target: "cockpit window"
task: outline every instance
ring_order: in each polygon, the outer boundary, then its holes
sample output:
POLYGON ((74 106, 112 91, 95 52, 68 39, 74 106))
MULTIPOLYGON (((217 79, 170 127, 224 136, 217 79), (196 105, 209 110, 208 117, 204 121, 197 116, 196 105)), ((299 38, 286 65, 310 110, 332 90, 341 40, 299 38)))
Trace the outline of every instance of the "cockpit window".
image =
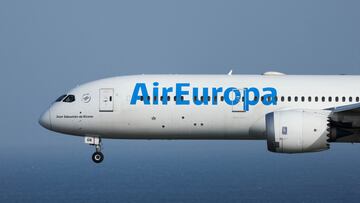
POLYGON ((75 96, 73 95, 69 95, 62 101, 65 102, 70 103, 75 101, 75 96))
POLYGON ((55 102, 59 102, 63 100, 67 95, 63 95, 61 96, 57 99, 56 100, 55 102))

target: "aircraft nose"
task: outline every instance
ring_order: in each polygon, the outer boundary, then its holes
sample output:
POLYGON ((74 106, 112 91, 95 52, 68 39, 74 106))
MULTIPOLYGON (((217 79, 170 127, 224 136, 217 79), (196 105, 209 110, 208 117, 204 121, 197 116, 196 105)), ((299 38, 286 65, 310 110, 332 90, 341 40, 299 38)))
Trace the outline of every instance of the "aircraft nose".
POLYGON ((51 124, 50 110, 48 110, 42 114, 39 120, 39 124, 45 128, 51 130, 52 127, 51 124))

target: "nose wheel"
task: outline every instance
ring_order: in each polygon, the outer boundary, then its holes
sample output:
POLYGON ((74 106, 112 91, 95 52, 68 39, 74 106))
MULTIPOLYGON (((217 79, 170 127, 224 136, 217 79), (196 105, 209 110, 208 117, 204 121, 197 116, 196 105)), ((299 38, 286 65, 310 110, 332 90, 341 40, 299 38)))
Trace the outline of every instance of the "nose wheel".
POLYGON ((102 152, 101 151, 101 139, 97 137, 85 137, 85 143, 89 144, 90 145, 95 146, 95 151, 92 156, 92 160, 96 163, 100 163, 104 160, 104 156, 102 152))
POLYGON ((95 152, 94 154, 93 152, 92 159, 95 163, 101 163, 103 161, 104 157, 103 153, 99 152, 95 152))

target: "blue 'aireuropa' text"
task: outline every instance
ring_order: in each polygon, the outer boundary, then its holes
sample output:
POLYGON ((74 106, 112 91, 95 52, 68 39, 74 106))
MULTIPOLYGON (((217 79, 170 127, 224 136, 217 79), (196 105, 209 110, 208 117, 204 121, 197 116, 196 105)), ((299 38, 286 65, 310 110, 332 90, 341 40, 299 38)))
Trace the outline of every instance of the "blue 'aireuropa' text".
POLYGON ((254 87, 240 89, 235 87, 230 87, 226 88, 220 87, 202 87, 201 96, 199 96, 199 87, 191 87, 190 83, 176 83, 175 87, 159 87, 159 82, 154 82, 152 90, 152 100, 150 99, 150 95, 147 87, 145 83, 136 83, 135 87, 133 91, 130 103, 132 105, 136 105, 138 101, 143 102, 144 105, 164 105, 168 105, 168 96, 172 95, 176 96, 176 105, 190 105, 192 101, 196 105, 218 105, 218 98, 222 97, 226 104, 233 106, 236 105, 241 105, 241 101, 243 103, 244 111, 249 111, 250 106, 256 106, 260 101, 264 105, 268 106, 277 104, 277 89, 270 87, 265 87, 260 90, 254 87), (192 95, 192 99, 187 99, 191 93, 192 95), (209 98, 210 95, 211 101, 202 98, 209 98), (161 96, 159 95, 161 90, 161 96))

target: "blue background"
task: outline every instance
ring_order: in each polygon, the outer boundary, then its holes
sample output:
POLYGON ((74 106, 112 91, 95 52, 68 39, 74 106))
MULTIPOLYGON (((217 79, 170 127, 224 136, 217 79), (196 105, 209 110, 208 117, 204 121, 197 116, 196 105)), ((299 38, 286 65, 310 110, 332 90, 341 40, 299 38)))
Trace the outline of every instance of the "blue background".
POLYGON ((57 134, 43 129, 37 122, 40 115, 55 98, 78 84, 109 76, 149 73, 225 74, 232 68, 235 74, 260 74, 265 71, 276 70, 291 74, 360 74, 360 1, 321 0, 223 1, 204 0, 160 1, 103 1, 87 0, 65 1, 34 1, 0 0, 0 84, 1 95, 0 176, 0 202, 22 201, 51 202, 79 201, 84 202, 195 202, 290 201, 296 202, 313 201, 358 201, 360 197, 359 153, 360 145, 333 144, 328 152, 310 154, 288 155, 267 152, 265 141, 136 141, 104 140, 105 162, 100 165, 93 164, 90 158, 94 148, 83 144, 83 138, 57 134))

